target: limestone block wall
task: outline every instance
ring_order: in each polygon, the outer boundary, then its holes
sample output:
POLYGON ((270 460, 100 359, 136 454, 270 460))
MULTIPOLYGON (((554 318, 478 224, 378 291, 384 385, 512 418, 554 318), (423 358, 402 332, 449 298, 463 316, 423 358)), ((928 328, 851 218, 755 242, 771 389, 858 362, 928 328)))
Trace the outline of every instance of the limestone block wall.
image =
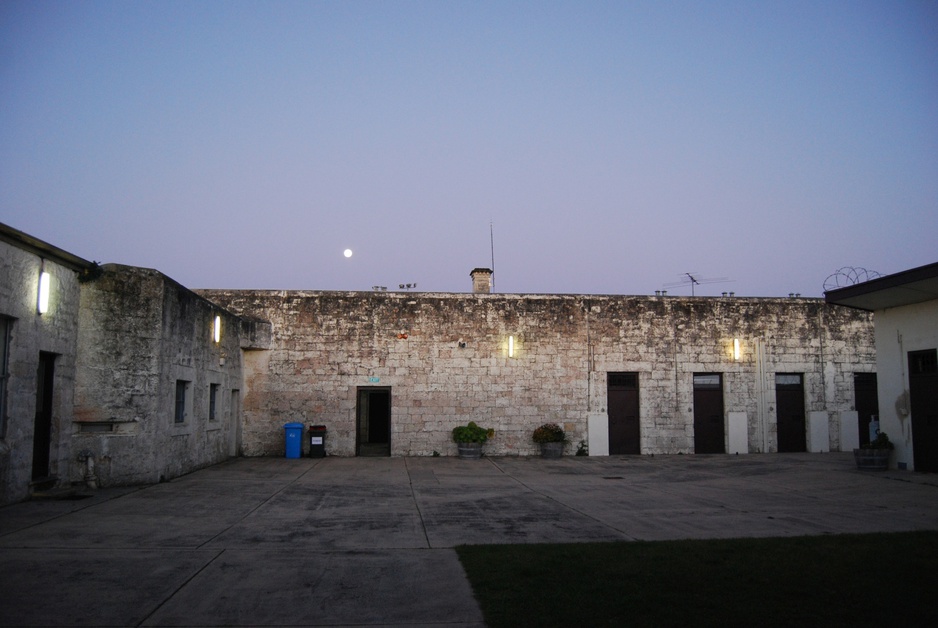
POLYGON ((722 373, 725 415, 745 416, 750 452, 776 452, 774 373, 804 374, 806 413, 823 412, 829 416, 830 449, 839 447, 839 413, 853 409, 853 373, 875 371, 871 317, 865 313, 829 306, 817 299, 696 298, 664 297, 207 290, 199 293, 235 313, 270 322, 269 348, 245 352, 244 450, 247 455, 282 454, 284 422, 328 425, 327 452, 337 455, 355 455, 358 390, 388 389, 391 397, 391 451, 393 455, 456 454, 450 435, 452 427, 473 420, 498 432, 485 448, 492 455, 528 455, 537 451, 529 435, 537 425, 550 420, 564 424, 571 442, 568 453, 587 437, 588 419, 607 413, 607 373, 621 371, 639 373, 641 453, 693 453, 693 373, 722 373), (740 359, 733 355, 734 338, 740 340, 740 359))
POLYGON ((79 285, 76 271, 48 256, 44 257, 0 239, 0 316, 5 320, 8 348, 5 381, 0 381, 4 388, 5 420, 0 427, 0 504, 24 499, 29 493, 32 471, 39 363, 41 352, 52 355, 54 367, 49 476, 68 477, 71 412, 74 385, 79 299, 79 285), (37 309, 40 268, 45 269, 51 276, 49 311, 40 315, 37 309))
MULTIPOLYGON (((240 319, 154 270, 112 264, 103 267, 103 276, 82 286, 78 368, 72 450, 93 452, 96 460, 96 469, 100 485, 144 483, 168 479, 220 461, 237 452, 241 379, 240 319), (186 382, 184 420, 176 422, 176 397, 178 381, 186 382), (216 315, 221 319, 220 341, 216 343, 212 334, 216 315), (210 418, 212 386, 215 394, 214 418, 210 418)), ((84 469, 79 464, 72 469, 72 480, 82 480, 84 469)))

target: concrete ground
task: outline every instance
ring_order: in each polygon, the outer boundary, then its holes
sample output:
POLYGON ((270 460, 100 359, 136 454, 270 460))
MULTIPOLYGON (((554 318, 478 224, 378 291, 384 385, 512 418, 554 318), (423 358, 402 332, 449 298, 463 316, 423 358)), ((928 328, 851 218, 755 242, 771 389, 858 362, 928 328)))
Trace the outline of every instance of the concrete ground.
POLYGON ((474 461, 446 458, 235 459, 161 485, 98 490, 88 499, 33 500, 0 509, 0 625, 233 626, 483 626, 482 615, 452 547, 462 544, 614 541, 797 535, 938 529, 938 476, 901 472, 858 472, 849 453, 728 456, 566 457, 557 461, 534 458, 488 458, 474 461))

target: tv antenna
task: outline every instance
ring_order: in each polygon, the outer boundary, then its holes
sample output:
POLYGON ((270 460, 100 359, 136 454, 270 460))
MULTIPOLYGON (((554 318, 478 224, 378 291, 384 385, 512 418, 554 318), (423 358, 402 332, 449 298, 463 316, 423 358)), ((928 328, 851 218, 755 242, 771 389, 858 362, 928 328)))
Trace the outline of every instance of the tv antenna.
POLYGON ((688 273, 682 273, 682 280, 680 281, 663 285, 667 288, 674 287, 678 287, 690 285, 692 294, 692 296, 695 296, 695 289, 696 285, 732 282, 732 280, 726 277, 718 278, 705 278, 698 273, 686 272, 688 273))
POLYGON ((494 231, 493 222, 494 221, 490 220, 490 237, 491 259, 491 268, 492 272, 491 279, 491 292, 495 293, 495 267, 494 244, 494 231))

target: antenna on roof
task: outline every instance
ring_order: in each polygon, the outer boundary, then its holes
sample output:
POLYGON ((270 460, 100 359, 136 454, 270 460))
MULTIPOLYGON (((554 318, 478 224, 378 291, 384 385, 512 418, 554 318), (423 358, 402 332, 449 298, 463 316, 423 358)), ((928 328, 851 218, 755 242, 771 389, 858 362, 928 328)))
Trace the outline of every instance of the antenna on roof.
POLYGON ((665 284, 664 287, 674 287, 690 285, 691 286, 692 296, 695 296, 695 286, 703 284, 720 283, 730 282, 734 281, 726 277, 718 278, 704 278, 698 273, 692 273, 688 272, 682 274, 683 279, 681 281, 668 284, 665 284))
POLYGON ((491 258, 491 268, 492 272, 491 283, 491 290, 494 294, 495 290, 495 268, 494 245, 494 233, 493 222, 494 221, 490 220, 490 236, 491 258))

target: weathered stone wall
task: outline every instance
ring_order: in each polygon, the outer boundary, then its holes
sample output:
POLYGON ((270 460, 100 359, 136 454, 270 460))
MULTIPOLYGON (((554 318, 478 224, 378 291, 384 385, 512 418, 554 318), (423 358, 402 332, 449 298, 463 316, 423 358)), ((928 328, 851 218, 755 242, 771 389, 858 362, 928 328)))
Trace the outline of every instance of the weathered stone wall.
MULTIPOLYGON (((79 339, 79 365, 76 392, 74 452, 91 451, 95 458, 100 485, 130 484, 168 479, 219 461, 237 452, 241 379, 240 320, 154 270, 107 264, 101 278, 83 285, 79 339), (189 381, 187 410, 184 422, 175 422, 176 380, 189 381), (216 384, 216 419, 209 420, 210 385, 216 384), (212 336, 215 315, 221 316, 221 341, 216 344, 212 336)), ((81 480, 83 469, 77 465, 73 470, 73 480, 81 480)))
POLYGON ((449 433, 454 426, 473 420, 498 432, 485 448, 492 455, 536 453, 530 432, 545 420, 563 423, 573 444, 587 439, 588 417, 606 413, 606 373, 618 371, 639 372, 642 453, 693 452, 693 373, 723 373, 725 411, 746 413, 749 451, 776 451, 774 374, 791 372, 804 373, 806 412, 827 413, 830 443, 815 444, 817 451, 839 448, 839 414, 853 408, 853 373, 874 371, 873 328, 869 314, 833 307, 814 299, 707 298, 543 295, 246 291, 207 290, 200 293, 232 311, 271 322, 269 349, 245 353, 244 448, 247 455, 282 454, 284 422, 322 423, 328 426, 327 452, 338 455, 354 455, 357 394, 359 387, 390 387, 392 400, 391 449, 393 455, 455 454, 449 433), (741 340, 742 359, 733 358, 733 338, 741 340), (508 357, 508 336, 514 337, 514 357, 508 357))
POLYGON ((55 371, 49 472, 51 476, 68 477, 71 413, 75 373, 76 339, 78 322, 79 288, 76 271, 21 248, 0 240, 0 315, 12 322, 8 359, 9 377, 6 383, 6 424, 0 427, 0 504, 24 499, 28 495, 32 474, 33 449, 40 351, 55 354, 54 367, 55 371), (49 311, 41 315, 37 311, 39 274, 42 266, 51 276, 49 311))

